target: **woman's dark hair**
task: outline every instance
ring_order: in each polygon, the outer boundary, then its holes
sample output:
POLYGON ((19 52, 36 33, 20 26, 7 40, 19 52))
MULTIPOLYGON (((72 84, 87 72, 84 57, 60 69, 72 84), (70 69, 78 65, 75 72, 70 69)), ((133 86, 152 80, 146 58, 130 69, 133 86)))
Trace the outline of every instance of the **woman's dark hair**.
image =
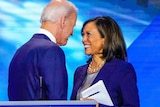
POLYGON ((110 61, 114 58, 116 58, 121 59, 126 61, 127 60, 127 56, 126 47, 122 32, 119 26, 115 20, 108 16, 101 16, 103 17, 98 17, 91 19, 87 20, 83 25, 81 31, 82 33, 83 31, 83 30, 86 24, 90 22, 94 22, 101 36, 101 37, 105 39, 104 42, 103 53, 101 54, 103 54, 102 58, 105 59, 107 60, 105 61, 110 61))

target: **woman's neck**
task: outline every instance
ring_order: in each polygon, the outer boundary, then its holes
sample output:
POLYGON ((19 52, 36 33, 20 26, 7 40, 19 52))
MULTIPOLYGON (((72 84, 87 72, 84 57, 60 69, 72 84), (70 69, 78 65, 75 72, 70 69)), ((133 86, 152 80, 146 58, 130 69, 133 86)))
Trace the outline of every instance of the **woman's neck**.
POLYGON ((90 74, 98 72, 102 67, 104 65, 105 61, 105 60, 100 57, 94 57, 96 56, 92 57, 92 59, 89 65, 88 70, 89 75, 90 74))

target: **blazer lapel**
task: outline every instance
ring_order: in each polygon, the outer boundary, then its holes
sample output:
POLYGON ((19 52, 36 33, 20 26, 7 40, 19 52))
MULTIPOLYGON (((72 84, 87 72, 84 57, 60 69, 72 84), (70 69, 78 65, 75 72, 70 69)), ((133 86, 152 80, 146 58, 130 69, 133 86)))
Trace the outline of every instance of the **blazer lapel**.
POLYGON ((92 85, 99 81, 99 80, 103 80, 105 77, 106 82, 110 77, 112 73, 113 73, 111 68, 115 66, 111 66, 115 64, 109 63, 105 63, 104 65, 100 70, 98 74, 92 83, 92 85))
POLYGON ((85 78, 87 74, 87 72, 88 64, 84 66, 79 73, 79 77, 77 81, 77 88, 79 89, 85 79, 85 78))

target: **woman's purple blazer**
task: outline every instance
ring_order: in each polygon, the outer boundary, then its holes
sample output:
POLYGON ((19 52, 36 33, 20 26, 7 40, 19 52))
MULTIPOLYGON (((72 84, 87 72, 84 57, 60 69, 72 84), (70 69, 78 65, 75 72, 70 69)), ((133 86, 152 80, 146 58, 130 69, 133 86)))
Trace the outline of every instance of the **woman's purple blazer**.
MULTIPOLYGON (((132 65, 129 63, 119 59, 113 59, 112 61, 105 63, 105 64, 101 69, 96 77, 93 82, 92 85, 99 81, 99 80, 103 80, 106 87, 109 93, 111 98, 114 105, 114 107, 139 107, 139 98, 137 85, 137 81, 135 71, 132 65)), ((73 90, 71 96, 71 100, 76 100, 77 91, 80 87, 87 73, 86 73, 88 66, 88 64, 87 64, 77 68, 74 75, 74 83, 73 90)), ((101 105, 100 103, 100 107, 104 107, 103 106, 107 107, 109 106, 101 105)))

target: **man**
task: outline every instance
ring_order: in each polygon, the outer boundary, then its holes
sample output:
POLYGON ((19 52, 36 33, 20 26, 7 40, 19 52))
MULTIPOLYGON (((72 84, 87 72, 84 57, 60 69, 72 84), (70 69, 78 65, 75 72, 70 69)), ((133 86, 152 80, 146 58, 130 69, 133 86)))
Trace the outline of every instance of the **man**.
POLYGON ((73 34, 73 29, 75 25, 77 17, 77 10, 75 6, 70 2, 66 0, 52 0, 44 9, 41 18, 41 26, 40 31, 33 35, 33 36, 30 40, 17 50, 10 64, 9 69, 9 77, 8 92, 9 100, 13 101, 34 100, 66 100, 67 98, 68 83, 68 79, 66 67, 65 62, 65 56, 63 50, 58 46, 62 46, 66 45, 69 36, 73 34))

